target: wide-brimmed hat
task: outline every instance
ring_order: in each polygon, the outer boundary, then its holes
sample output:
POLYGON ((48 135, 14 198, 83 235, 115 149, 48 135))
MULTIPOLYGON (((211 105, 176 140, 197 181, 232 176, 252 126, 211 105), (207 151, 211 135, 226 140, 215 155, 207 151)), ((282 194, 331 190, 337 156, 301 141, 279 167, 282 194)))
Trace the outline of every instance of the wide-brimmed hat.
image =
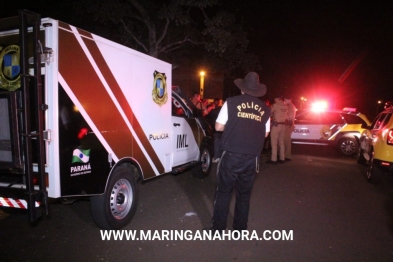
POLYGON ((265 95, 267 90, 266 85, 259 83, 259 77, 257 73, 253 72, 249 72, 244 79, 236 79, 234 82, 239 89, 243 92, 252 96, 259 97, 263 96, 265 95))

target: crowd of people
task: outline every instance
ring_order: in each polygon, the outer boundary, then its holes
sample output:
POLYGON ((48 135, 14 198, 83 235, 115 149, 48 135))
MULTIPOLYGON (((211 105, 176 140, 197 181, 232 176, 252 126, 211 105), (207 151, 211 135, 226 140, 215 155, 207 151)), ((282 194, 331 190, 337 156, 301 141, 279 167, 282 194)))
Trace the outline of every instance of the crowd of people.
POLYGON ((194 92, 191 98, 191 101, 195 106, 201 113, 205 118, 208 123, 211 127, 213 132, 214 148, 213 163, 218 163, 220 159, 222 153, 221 146, 221 140, 222 132, 216 131, 215 127, 215 123, 222 106, 222 99, 218 98, 214 98, 213 103, 209 104, 208 100, 202 101, 199 92, 194 92))
MULTIPOLYGON (((294 129, 294 121, 297 109, 289 98, 279 97, 274 99, 274 103, 272 105, 268 99, 264 100, 266 104, 271 110, 271 121, 269 121, 271 128, 270 136, 265 143, 268 142, 271 147, 271 159, 265 162, 268 164, 284 163, 291 160, 291 136, 294 129)), ((221 142, 222 132, 215 129, 215 123, 223 104, 223 100, 219 98, 214 98, 213 102, 209 104, 208 100, 202 100, 198 92, 194 92, 191 99, 196 108, 200 110, 202 114, 213 130, 214 142, 214 148, 213 163, 218 163, 222 155, 221 142)))

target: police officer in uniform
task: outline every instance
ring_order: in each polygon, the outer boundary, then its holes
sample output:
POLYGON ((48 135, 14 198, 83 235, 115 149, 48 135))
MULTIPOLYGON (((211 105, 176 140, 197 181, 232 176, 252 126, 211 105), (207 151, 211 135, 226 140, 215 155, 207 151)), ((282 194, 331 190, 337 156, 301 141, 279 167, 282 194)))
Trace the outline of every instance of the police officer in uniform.
POLYGON ((259 158, 261 153, 265 138, 270 130, 270 110, 264 101, 258 98, 266 94, 266 85, 259 83, 259 75, 254 72, 249 72, 244 79, 237 79, 234 82, 241 91, 241 95, 228 98, 222 107, 216 121, 215 126, 217 131, 223 131, 222 142, 222 146, 223 152, 217 168, 217 185, 214 203, 214 210, 211 229, 221 231, 226 229, 227 218, 233 189, 236 188, 236 201, 233 225, 233 230, 246 230, 247 227, 251 192, 255 175, 259 170, 259 158))
POLYGON ((296 114, 296 108, 294 104, 292 103, 291 99, 285 99, 285 103, 287 104, 288 108, 288 114, 287 123, 285 127, 284 148, 285 146, 285 160, 290 162, 291 158, 291 136, 293 132, 295 127, 294 122, 296 114))
POLYGON ((284 147, 285 129, 286 121, 288 117, 288 107, 285 103, 284 98, 280 97, 281 98, 276 98, 274 103, 271 109, 272 118, 271 135, 270 133, 272 151, 271 160, 265 162, 269 164, 285 163, 285 145, 284 147), (277 160, 278 148, 279 146, 279 160, 277 160))

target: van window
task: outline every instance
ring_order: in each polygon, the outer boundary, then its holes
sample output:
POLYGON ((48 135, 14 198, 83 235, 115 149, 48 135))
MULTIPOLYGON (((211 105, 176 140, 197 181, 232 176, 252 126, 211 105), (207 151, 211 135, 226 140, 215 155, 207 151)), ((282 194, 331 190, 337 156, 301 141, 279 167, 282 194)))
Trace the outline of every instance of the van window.
POLYGON ((172 96, 172 116, 185 117, 186 117, 185 111, 181 104, 175 99, 172 96))
POLYGON ((361 118, 355 115, 345 114, 342 115, 345 120, 347 124, 365 124, 363 125, 367 126, 367 123, 361 118))
POLYGON ((342 117, 338 113, 326 112, 315 112, 309 111, 311 112, 305 112, 297 116, 297 123, 299 124, 303 124, 324 125, 333 125, 335 124, 340 125, 344 124, 344 121, 342 117))

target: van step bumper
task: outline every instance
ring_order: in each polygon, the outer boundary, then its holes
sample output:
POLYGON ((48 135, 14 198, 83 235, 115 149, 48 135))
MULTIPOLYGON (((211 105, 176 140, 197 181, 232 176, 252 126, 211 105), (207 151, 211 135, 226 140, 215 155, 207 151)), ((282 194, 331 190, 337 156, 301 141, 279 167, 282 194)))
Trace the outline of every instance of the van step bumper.
POLYGON ((172 169, 172 173, 173 175, 177 175, 193 168, 196 166, 201 164, 201 161, 193 161, 186 164, 179 166, 175 167, 172 169))

